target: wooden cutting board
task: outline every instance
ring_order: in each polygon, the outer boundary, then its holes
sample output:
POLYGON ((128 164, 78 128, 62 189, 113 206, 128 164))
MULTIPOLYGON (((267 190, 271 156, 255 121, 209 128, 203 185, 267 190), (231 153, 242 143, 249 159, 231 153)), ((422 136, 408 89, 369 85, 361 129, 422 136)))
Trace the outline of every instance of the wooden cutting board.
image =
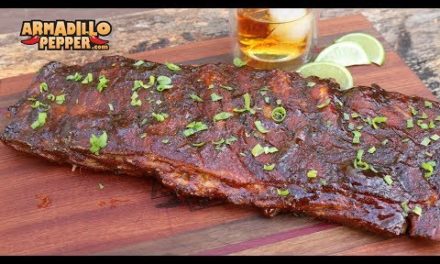
MULTIPOLYGON (((413 240, 406 238, 387 238, 362 231, 292 215, 283 215, 270 219, 262 217, 257 209, 243 208, 217 201, 190 199, 180 201, 169 191, 152 179, 117 176, 110 173, 97 173, 79 169, 73 172, 69 166, 61 166, 9 149, 0 143, 0 254, 109 254, 136 255, 167 254, 221 255, 226 254, 287 254, 291 255, 332 254, 340 255, 361 254, 440 254, 440 242, 413 240)), ((350 67, 357 85, 368 85, 376 83, 389 90, 436 99, 396 53, 386 46, 387 53, 385 66, 379 67, 374 65, 350 67)), ((168 61, 196 64, 211 62, 231 62, 231 41, 228 37, 136 54, 130 57, 161 62, 168 61)), ((319 21, 319 46, 324 47, 339 36, 351 32, 365 32, 375 35, 384 42, 368 21, 361 14, 319 21)), ((6 106, 14 104, 30 82, 33 74, 0 80, 0 115, 4 115, 6 106)))

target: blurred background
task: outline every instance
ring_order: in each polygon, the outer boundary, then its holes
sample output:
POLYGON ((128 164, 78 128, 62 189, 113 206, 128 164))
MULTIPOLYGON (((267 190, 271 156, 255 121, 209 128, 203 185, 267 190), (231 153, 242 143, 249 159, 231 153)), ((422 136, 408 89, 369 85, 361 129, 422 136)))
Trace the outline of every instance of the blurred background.
MULTIPOLYGON (((104 55, 122 54, 121 55, 174 46, 190 42, 224 37, 229 34, 228 20, 229 14, 229 9, 2 9, 0 16, 0 78, 4 78, 37 71, 43 65, 52 60, 56 60, 69 64, 79 64, 97 59, 104 55), (23 21, 33 19, 51 20, 62 19, 68 20, 83 19, 108 20, 113 27, 111 35, 105 39, 110 39, 110 50, 106 51, 37 51, 35 46, 29 47, 20 43, 19 32, 23 21)), ((410 67, 434 94, 440 97, 440 9, 320 9, 320 19, 360 13, 367 17, 390 45, 394 48, 410 67)))

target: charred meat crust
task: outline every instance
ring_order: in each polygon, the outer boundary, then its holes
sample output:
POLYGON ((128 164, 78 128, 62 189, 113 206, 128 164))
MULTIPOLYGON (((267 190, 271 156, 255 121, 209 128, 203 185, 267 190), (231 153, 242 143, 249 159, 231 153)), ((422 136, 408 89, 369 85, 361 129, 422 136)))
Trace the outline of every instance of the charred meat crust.
POLYGON ((27 152, 60 163, 68 163, 94 169, 139 176, 154 175, 165 185, 184 195, 225 199, 235 204, 257 206, 269 212, 300 212, 331 221, 390 235, 403 235, 439 239, 440 212, 438 198, 440 179, 435 166, 439 161, 439 147, 435 135, 440 133, 438 128, 440 111, 438 103, 385 91, 376 85, 369 87, 357 87, 344 92, 338 90, 338 85, 330 80, 311 78, 305 79, 296 74, 275 70, 258 70, 247 67, 238 68, 224 64, 209 64, 198 66, 180 66, 180 71, 169 69, 166 65, 150 62, 134 66, 137 61, 119 56, 112 56, 81 66, 69 66, 53 62, 43 67, 30 86, 25 96, 11 108, 11 121, 0 136, 1 141, 17 150, 27 152), (90 138, 92 134, 99 135, 105 131, 108 137, 107 145, 101 149, 98 156, 90 151, 90 138), (148 88, 150 77, 168 76, 173 87, 159 91, 157 81, 148 88), (191 122, 202 122, 207 128, 186 136, 183 132, 191 122), (134 83, 140 80, 145 84, 137 90, 141 105, 131 105, 134 83), (40 128, 32 129, 31 125, 42 111, 47 112, 47 120, 40 128), (271 116, 276 107, 283 107, 286 111, 285 119, 277 121, 271 116), (65 101, 59 104, 47 98, 48 94, 65 95, 65 101), (98 91, 99 76, 104 76, 109 81, 103 91, 98 91), (222 112, 231 113, 225 120, 214 120, 214 116, 222 112), (79 81, 66 80, 67 76, 78 72, 82 77, 79 81), (429 161, 434 170, 426 177, 427 169, 421 165, 429 161), (88 84, 81 81, 89 72, 94 78, 88 84), (36 100, 50 107, 31 107, 36 100), (168 115, 162 120, 156 119, 152 113, 168 115), (47 83, 48 91, 40 91, 41 82, 47 83), (252 151, 258 143, 261 147, 259 155, 252 151), (258 128, 254 121, 260 121, 264 129, 258 128), (308 177, 309 171, 317 171, 315 176, 308 177), (190 95, 196 95, 202 100, 196 100, 190 95), (413 119, 413 127, 406 122, 413 119))

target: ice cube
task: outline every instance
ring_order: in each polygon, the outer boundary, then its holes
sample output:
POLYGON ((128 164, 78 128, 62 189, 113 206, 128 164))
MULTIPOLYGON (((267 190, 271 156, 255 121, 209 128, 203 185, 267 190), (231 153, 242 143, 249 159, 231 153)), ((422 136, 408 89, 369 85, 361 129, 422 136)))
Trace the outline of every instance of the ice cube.
POLYGON ((271 36, 277 39, 284 41, 289 41, 294 42, 301 41, 307 37, 311 32, 313 24, 313 20, 311 15, 307 15, 293 22, 280 24, 271 24, 270 27, 272 31, 271 36))
POLYGON ((282 22, 286 22, 298 19, 306 15, 307 11, 306 9, 294 8, 271 8, 269 9, 269 13, 272 22, 278 22, 276 23, 282 22))

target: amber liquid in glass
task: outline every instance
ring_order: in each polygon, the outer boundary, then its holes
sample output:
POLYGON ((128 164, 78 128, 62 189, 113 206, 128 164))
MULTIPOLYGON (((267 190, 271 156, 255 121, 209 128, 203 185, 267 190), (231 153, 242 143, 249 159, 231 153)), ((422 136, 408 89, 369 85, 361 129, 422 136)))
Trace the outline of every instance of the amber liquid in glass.
POLYGON ((281 65, 283 69, 287 65, 288 66, 294 67, 304 63, 305 56, 310 48, 312 42, 314 26, 313 12, 308 11, 301 17, 291 21, 273 22, 267 9, 237 9, 237 35, 241 57, 245 57, 249 65, 259 68, 273 68, 281 65))

